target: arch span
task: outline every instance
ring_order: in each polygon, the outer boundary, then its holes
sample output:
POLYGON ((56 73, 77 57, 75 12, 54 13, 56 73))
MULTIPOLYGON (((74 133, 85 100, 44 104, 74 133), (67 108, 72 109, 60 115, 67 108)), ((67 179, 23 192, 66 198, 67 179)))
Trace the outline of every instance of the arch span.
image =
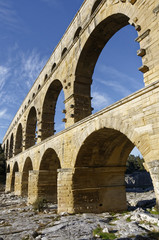
POLYGON ((58 97, 63 87, 61 82, 58 80, 54 80, 50 85, 46 93, 43 105, 42 112, 42 130, 41 139, 43 140, 53 135, 55 130, 54 128, 54 124, 56 105, 58 97))
POLYGON ((37 118, 37 113, 35 107, 32 107, 29 112, 27 120, 26 129, 26 136, 25 145, 25 149, 27 149, 34 145, 35 145, 36 141, 36 134, 37 118))
POLYGON ((41 160, 39 171, 38 186, 38 196, 42 197, 47 200, 53 202, 57 203, 57 169, 61 168, 60 163, 60 161, 56 153, 53 149, 50 148, 46 150, 41 160))
POLYGON ((74 207, 73 205, 74 212, 95 212, 97 213, 107 211, 122 211, 127 209, 126 199, 125 178, 126 163, 130 153, 134 147, 134 145, 131 141, 126 135, 119 131, 112 128, 106 128, 106 127, 94 131, 86 137, 79 150, 77 156, 75 164, 75 168, 74 173, 72 178, 73 184, 73 191, 74 207))
POLYGON ((23 167, 22 176, 22 196, 28 196, 28 187, 29 175, 29 171, 32 171, 33 169, 32 161, 31 160, 29 156, 25 161, 25 163, 23 167))
POLYGON ((6 149, 6 159, 8 159, 8 155, 9 147, 9 142, 7 138, 6 149))
MULTIPOLYGON (((83 43, 82 49, 79 55, 75 71, 74 94, 78 94, 78 98, 80 98, 79 96, 80 92, 84 93, 84 97, 82 94, 81 99, 81 113, 78 112, 78 117, 75 113, 75 118, 77 117, 77 121, 91 114, 93 108, 91 108, 91 91, 92 77, 98 59, 102 51, 106 45, 113 35, 121 29, 126 26, 129 25, 129 20, 130 18, 126 15, 122 13, 118 12, 120 13, 114 13, 110 16, 109 16, 104 19, 102 19, 98 18, 97 24, 94 24, 94 29, 83 43), (88 100, 83 101, 84 98, 88 100)), ((101 1, 96 1, 97 3, 101 1)))
POLYGON ((22 125, 21 122, 18 126, 18 128, 16 134, 15 149, 15 155, 20 154, 18 153, 22 152, 22 142, 23 138, 22 129, 22 125))
POLYGON ((12 176, 11 185, 11 191, 14 191, 15 189, 15 173, 18 172, 19 172, 19 167, 17 162, 17 160, 14 164, 12 172, 12 176))
POLYGON ((10 164, 8 164, 7 169, 7 173, 10 173, 10 164))
POLYGON ((9 158, 12 158, 13 156, 13 149, 14 139, 13 132, 10 139, 9 155, 9 158))

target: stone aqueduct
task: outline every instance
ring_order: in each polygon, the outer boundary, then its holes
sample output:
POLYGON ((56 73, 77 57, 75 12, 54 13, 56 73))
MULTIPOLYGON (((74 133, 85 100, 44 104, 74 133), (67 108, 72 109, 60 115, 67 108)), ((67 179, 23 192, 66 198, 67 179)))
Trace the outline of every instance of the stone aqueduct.
POLYGON ((71 213, 84 212, 120 211, 126 209, 126 196, 124 182, 124 175, 127 157, 135 145, 144 157, 146 169, 150 172, 153 181, 157 202, 159 206, 159 7, 158 0, 85 0, 68 28, 19 109, 4 137, 3 144, 7 161, 6 191, 13 191, 18 195, 27 195, 30 203, 34 202, 38 196, 58 203, 58 212, 66 211, 71 213), (133 25, 138 33, 137 41, 140 45, 137 55, 142 58, 142 65, 139 70, 143 72, 145 84, 144 88, 104 109, 92 115, 90 88, 95 65, 100 54, 105 45, 116 32, 128 24, 133 25), (65 96, 65 119, 65 130, 54 135, 54 118, 57 99, 62 88, 65 96), (35 138, 38 139, 35 145, 35 138))

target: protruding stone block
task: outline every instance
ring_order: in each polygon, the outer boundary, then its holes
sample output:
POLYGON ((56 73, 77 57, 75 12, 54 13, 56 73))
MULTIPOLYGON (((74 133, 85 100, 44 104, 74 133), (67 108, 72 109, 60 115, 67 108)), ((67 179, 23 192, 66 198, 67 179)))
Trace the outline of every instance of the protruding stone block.
POLYGON ((149 35, 150 31, 150 29, 146 30, 145 32, 135 39, 135 41, 140 42, 146 37, 149 35))
POLYGON ((136 31, 140 31, 141 30, 141 26, 140 25, 136 25, 135 27, 136 31))
POLYGON ((139 70, 140 71, 143 73, 147 73, 145 72, 149 71, 149 67, 145 65, 144 65, 140 67, 139 70))
POLYGON ((66 113, 66 109, 63 109, 62 112, 63 113, 65 114, 66 113))
POLYGON ((67 122, 67 120, 68 119, 64 118, 63 117, 62 122, 67 122))
POLYGON ((132 5, 138 0, 128 0, 132 5))
POLYGON ((137 52, 137 56, 143 57, 146 53, 146 50, 144 49, 139 49, 137 52))

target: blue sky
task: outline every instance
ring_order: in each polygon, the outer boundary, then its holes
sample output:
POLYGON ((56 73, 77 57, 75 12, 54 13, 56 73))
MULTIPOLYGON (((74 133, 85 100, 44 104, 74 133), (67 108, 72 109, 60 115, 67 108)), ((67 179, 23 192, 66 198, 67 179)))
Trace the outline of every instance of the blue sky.
MULTIPOLYGON (((0 88, 0 142, 2 142, 3 137, 14 116, 35 80, 61 38, 69 24, 80 7, 83 1, 81 0, 39 0, 0 0, 0 88)), ((131 26, 127 26, 114 35, 103 50, 96 65, 93 77, 93 82, 91 92, 93 98, 92 103, 95 112, 138 90, 144 86, 143 80, 143 76, 137 69, 142 65, 141 58, 136 55, 136 51, 139 49, 139 45, 134 41, 137 36, 135 29, 131 26)), ((62 92, 59 97, 55 122, 57 132, 62 128, 61 120, 64 116, 60 113, 64 106, 60 103, 63 99, 62 92)))

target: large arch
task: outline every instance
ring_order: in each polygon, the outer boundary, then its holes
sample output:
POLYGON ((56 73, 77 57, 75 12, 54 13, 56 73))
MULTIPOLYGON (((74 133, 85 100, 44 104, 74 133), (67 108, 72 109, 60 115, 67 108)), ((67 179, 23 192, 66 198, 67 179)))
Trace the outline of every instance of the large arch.
POLYGON ((32 171, 33 169, 32 161, 31 160, 29 156, 25 161, 22 173, 22 196, 28 196, 28 185, 29 175, 29 171, 32 171))
POLYGON ((42 197, 48 201, 50 201, 56 203, 57 203, 57 169, 61 168, 60 163, 60 161, 56 153, 53 149, 50 148, 46 150, 42 158, 40 165, 38 183, 38 196, 42 197))
POLYGON ((15 189, 15 173, 18 172, 19 172, 19 167, 17 162, 15 162, 13 168, 11 178, 12 178, 11 181, 11 191, 12 193, 15 189))
POLYGON ((9 158, 12 158, 13 156, 13 145, 14 141, 13 132, 10 139, 9 153, 9 158))
POLYGON ((22 152, 22 146, 23 142, 22 144, 23 138, 22 129, 22 125, 21 122, 18 126, 17 132, 16 133, 15 148, 15 155, 20 154, 18 153, 22 152))
POLYGON ((73 176, 73 193, 74 205, 73 207, 75 212, 95 212, 97 213, 107 211, 122 211, 127 209, 126 199, 125 180, 125 176, 126 164, 128 157, 134 146, 128 137, 119 131, 112 128, 101 128, 101 129, 93 131, 90 135, 86 137, 80 148, 76 159, 74 175, 73 176))
POLYGON ((54 122, 56 106, 57 100, 60 93, 63 87, 60 81, 58 80, 54 80, 50 85, 46 93, 43 105, 42 112, 42 129, 41 140, 43 140, 53 135, 55 130, 54 127, 54 122))
POLYGON ((35 145, 36 141, 36 135, 37 119, 37 113, 35 107, 32 107, 30 110, 30 111, 28 115, 26 127, 26 134, 25 145, 25 149, 31 148, 30 147, 35 145))
MULTIPOLYGON (((84 91, 84 96, 81 96, 81 106, 84 102, 85 106, 81 107, 82 110, 82 111, 76 119, 75 121, 77 121, 91 114, 92 110, 91 105, 91 92, 92 76, 94 72, 95 66, 100 55, 100 54, 107 43, 115 33, 119 31, 122 28, 128 25, 129 25, 129 17, 122 13, 115 13, 100 22, 99 24, 95 25, 94 29, 90 34, 88 38, 84 44, 79 56, 79 58, 76 67, 75 74, 74 93, 76 94, 81 92, 83 93, 84 91), (83 101, 84 97, 87 101, 83 101), (87 102, 87 106, 86 103, 87 102)), ((99 1, 94 2, 97 3, 101 1, 99 1)))
POLYGON ((6 149, 6 159, 8 159, 8 155, 9 147, 9 142, 7 138, 6 149))

